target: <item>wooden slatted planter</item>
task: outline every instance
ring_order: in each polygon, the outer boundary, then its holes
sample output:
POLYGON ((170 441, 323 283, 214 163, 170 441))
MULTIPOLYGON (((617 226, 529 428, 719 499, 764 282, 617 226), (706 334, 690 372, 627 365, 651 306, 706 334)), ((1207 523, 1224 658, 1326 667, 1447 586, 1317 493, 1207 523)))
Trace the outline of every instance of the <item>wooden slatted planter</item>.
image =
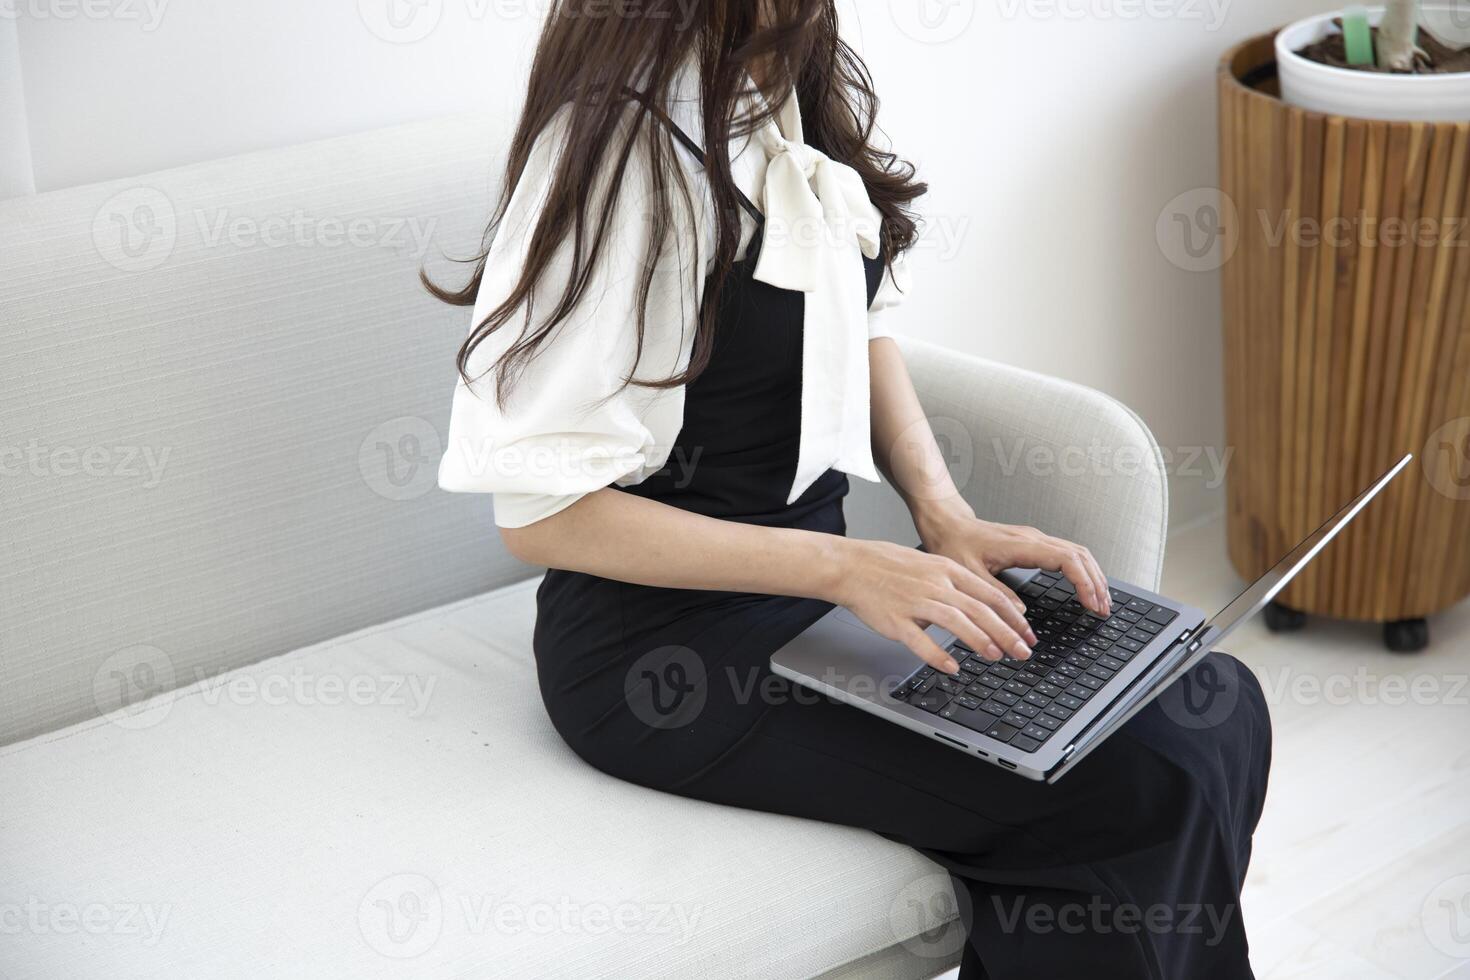
POLYGON ((1426 617, 1470 594, 1470 124, 1391 123, 1322 115, 1285 105, 1274 93, 1273 34, 1250 39, 1227 53, 1218 70, 1221 187, 1236 212, 1238 243, 1222 270, 1228 445, 1235 449, 1227 477, 1229 555, 1239 574, 1252 580, 1408 450, 1421 458, 1283 594, 1281 602, 1295 609, 1342 618, 1383 622, 1426 617))

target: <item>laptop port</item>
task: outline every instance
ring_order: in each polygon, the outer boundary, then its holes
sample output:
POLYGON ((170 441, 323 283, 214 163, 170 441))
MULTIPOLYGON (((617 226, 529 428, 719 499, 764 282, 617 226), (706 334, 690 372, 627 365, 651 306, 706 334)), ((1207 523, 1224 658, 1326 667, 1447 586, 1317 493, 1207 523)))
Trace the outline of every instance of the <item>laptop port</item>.
POLYGON ((962 742, 935 730, 934 735, 939 738, 963 749, 968 747, 962 742))
POLYGON ((1017 770, 1018 768, 1016 764, 1002 758, 998 758, 997 761, 1004 767, 1013 770, 1017 770))

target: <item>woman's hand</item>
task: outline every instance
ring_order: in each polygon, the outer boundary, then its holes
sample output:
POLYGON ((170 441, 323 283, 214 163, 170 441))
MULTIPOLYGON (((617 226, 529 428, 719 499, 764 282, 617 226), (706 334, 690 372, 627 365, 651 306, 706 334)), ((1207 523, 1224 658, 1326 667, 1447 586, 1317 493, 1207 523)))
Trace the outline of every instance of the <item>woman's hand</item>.
POLYGON ((987 659, 998 660, 1007 655, 1026 660, 1037 638, 1024 619, 1022 602, 985 570, 977 572, 950 558, 880 541, 847 540, 832 600, 848 608, 883 636, 906 645, 917 657, 937 669, 954 675, 958 670, 957 662, 923 631, 930 623, 944 628, 987 659))
POLYGON ((1082 605, 1095 615, 1105 618, 1111 614, 1111 601, 1105 574, 1086 547, 1049 536, 1031 527, 998 524, 984 521, 962 511, 947 514, 916 516, 915 521, 926 550, 947 557, 1003 589, 1016 601, 1021 600, 993 576, 1006 568, 1038 568, 1060 572, 1072 583, 1082 605))

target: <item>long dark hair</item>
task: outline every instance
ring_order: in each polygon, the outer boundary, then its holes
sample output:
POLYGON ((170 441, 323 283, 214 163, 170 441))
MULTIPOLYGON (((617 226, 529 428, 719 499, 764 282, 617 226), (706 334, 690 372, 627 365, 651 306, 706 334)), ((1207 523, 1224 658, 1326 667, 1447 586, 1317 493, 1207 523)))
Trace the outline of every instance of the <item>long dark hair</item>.
POLYGON ((680 67, 692 56, 698 60, 707 172, 715 214, 715 257, 687 370, 665 379, 636 379, 636 364, 623 383, 666 388, 686 384, 700 374, 709 360, 718 297, 738 250, 740 230, 737 193, 729 161, 730 145, 767 121, 794 85, 808 142, 858 172, 882 218, 882 244, 887 263, 916 240, 917 225, 907 206, 926 190, 909 164, 871 144, 878 104, 865 64, 839 36, 835 0, 639 0, 619 5, 600 0, 554 0, 535 54, 525 106, 510 148, 505 184, 469 282, 461 289, 443 288, 422 275, 426 288, 446 303, 473 307, 483 278, 490 245, 539 136, 565 108, 567 134, 541 217, 531 236, 526 261, 512 290, 473 330, 458 352, 457 367, 468 383, 470 358, 476 347, 525 308, 527 325, 494 366, 497 400, 503 402, 517 374, 570 314, 588 287, 602 250, 622 179, 641 140, 652 175, 648 250, 637 300, 637 353, 643 350, 647 304, 656 264, 673 227, 672 210, 676 192, 689 205, 690 196, 667 128, 650 117, 668 102, 680 67), (537 321, 529 317, 535 286, 562 244, 572 242, 572 264, 567 286, 548 315, 537 321), (754 64, 766 107, 748 118, 732 118, 754 64), (587 189, 607 182, 610 167, 612 189, 597 215, 589 214, 587 189))

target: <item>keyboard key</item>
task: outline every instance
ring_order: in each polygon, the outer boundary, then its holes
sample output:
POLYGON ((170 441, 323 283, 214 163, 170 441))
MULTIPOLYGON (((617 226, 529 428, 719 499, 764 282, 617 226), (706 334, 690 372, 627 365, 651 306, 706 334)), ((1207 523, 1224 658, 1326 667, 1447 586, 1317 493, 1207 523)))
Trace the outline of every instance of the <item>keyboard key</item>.
POLYGON ((959 683, 953 678, 947 676, 938 680, 936 687, 939 690, 950 695, 957 695, 963 691, 964 685, 959 683))
MULTIPOLYGON (((1071 718, 1075 710, 1061 704, 1059 698, 1057 703, 1054 703, 1047 708, 1044 713, 1063 722, 1071 718)), ((1067 697, 1064 694, 1062 698, 1067 697)))
POLYGON ((979 711, 998 718, 1007 712, 1007 706, 993 699, 989 699, 981 703, 979 711))
POLYGON ((913 688, 913 693, 922 695, 928 693, 937 683, 939 678, 936 676, 929 676, 920 680, 917 686, 913 688))
POLYGON ((1000 722, 995 722, 984 732, 988 736, 1004 743, 1010 742, 1013 737, 1019 733, 1019 728, 1000 722))
POLYGON ((1115 645, 1114 649, 1120 648, 1134 652, 1141 652, 1146 644, 1129 638, 1124 638, 1115 645))
POLYGON ((937 713, 947 705, 950 700, 950 696, 939 691, 935 690, 911 699, 911 703, 915 706, 932 713, 937 713))
POLYGON ((1040 712, 1041 708, 1027 703, 1023 701, 1012 708, 1012 712, 1023 717, 1028 719, 1033 718, 1040 712))
POLYGON ((1052 734, 1052 730, 1034 723, 1027 726, 1022 730, 1022 734, 1039 742, 1043 742, 1052 734))
POLYGON ((1104 682, 1111 679, 1114 672, 1098 665, 1093 665, 1086 673, 1092 677, 1104 682))
POLYGON ((1030 722, 1030 718, 1016 712, 1012 711, 1003 716, 1001 721, 1018 729, 1024 728, 1030 722))
POLYGON ((1063 692, 1063 689, 1047 681, 1039 684, 1033 689, 1033 693, 1039 695, 1048 700, 1063 692))
POLYGON ((1116 671, 1122 668, 1126 664, 1112 655, 1104 655, 1097 660, 1095 665, 1100 666, 1112 671, 1116 671))
POLYGON ((1004 690, 1019 696, 1023 696, 1029 692, 1029 687, 1018 680, 1013 678, 1005 683, 1004 690))
POLYGON ((1104 682, 1094 676, 1085 675, 1078 678, 1074 685, 1067 689, 1067 693, 1071 694, 1074 696, 1079 696, 1074 688, 1078 686, 1082 686, 1094 692, 1098 690, 1102 687, 1104 682))
POLYGON ((1017 734, 1009 741, 1012 746, 1026 752, 1031 752, 1040 747, 1041 743, 1037 740, 1021 734, 1017 734))
POLYGON ((1003 679, 994 673, 982 675, 978 682, 981 685, 989 689, 996 690, 1002 688, 1005 682, 1003 679))
POLYGON ((1017 695, 1004 691, 997 691, 990 700, 1010 706, 1019 703, 1020 699, 1017 695))
POLYGON ((1031 691, 1022 699, 1025 703, 1038 708, 1043 708, 1050 703, 1050 697, 1042 695, 1036 691, 1031 691))
POLYGON ((1064 693, 1056 698, 1053 705, 1046 710, 1054 714, 1050 709, 1060 706, 1074 711, 1082 707, 1085 699, 1078 698, 1070 693, 1064 693))
POLYGON ((955 702, 966 709, 977 710, 980 705, 980 700, 971 695, 966 694, 957 697, 955 702))
POLYGON ((1054 731, 1062 726, 1063 721, 1047 712, 1043 712, 1034 719, 1033 723, 1049 730, 1054 731))
POLYGON ((1161 607, 1154 607, 1153 610, 1146 614, 1147 619, 1162 626, 1167 625, 1177 617, 1177 613, 1171 610, 1161 607))

